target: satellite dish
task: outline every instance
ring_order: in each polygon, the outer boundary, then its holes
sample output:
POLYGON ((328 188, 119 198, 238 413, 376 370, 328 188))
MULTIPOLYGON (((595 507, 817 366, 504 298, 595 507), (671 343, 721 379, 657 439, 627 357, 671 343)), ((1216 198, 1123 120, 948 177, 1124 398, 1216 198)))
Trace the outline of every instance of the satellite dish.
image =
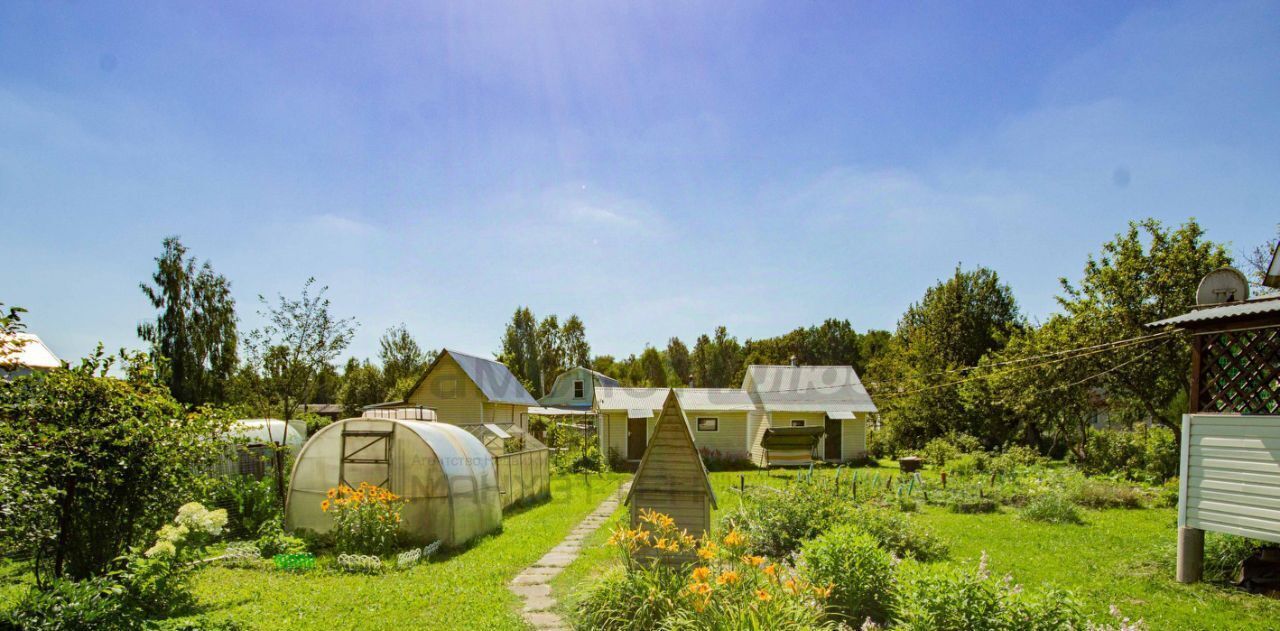
POLYGON ((1280 243, 1278 243, 1273 255, 1271 263, 1264 277, 1263 285, 1270 288, 1280 288, 1280 243))
POLYGON ((1204 277, 1197 288, 1196 297, 1196 304, 1201 306, 1248 300, 1248 283, 1246 277, 1239 271, 1231 267, 1224 267, 1211 272, 1204 277))

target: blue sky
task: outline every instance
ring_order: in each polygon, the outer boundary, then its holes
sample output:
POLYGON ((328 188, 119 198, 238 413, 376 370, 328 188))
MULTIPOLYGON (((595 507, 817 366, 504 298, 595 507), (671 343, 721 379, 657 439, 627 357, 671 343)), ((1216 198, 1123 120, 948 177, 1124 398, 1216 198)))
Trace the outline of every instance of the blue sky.
POLYGON ((403 321, 426 346, 491 353, 514 307, 583 316, 596 353, 627 354, 676 334, 688 340, 722 323, 741 338, 771 336, 830 317, 848 318, 858 328, 892 328, 904 308, 958 264, 996 268, 1032 318, 1052 312, 1059 276, 1078 277, 1086 255, 1135 218, 1200 219, 1212 238, 1244 251, 1273 234, 1280 211, 1280 3, 910 3, 375 3, 357 9, 301 3, 116 3, 0 2, 0 218, 7 255, 0 301, 30 309, 26 322, 65 358, 82 356, 101 339, 110 348, 139 345, 133 328, 152 313, 136 285, 150 273, 163 236, 174 234, 231 279, 246 330, 256 325, 256 295, 297 292, 308 275, 329 286, 336 312, 362 323, 351 353, 370 356, 382 329, 403 321))

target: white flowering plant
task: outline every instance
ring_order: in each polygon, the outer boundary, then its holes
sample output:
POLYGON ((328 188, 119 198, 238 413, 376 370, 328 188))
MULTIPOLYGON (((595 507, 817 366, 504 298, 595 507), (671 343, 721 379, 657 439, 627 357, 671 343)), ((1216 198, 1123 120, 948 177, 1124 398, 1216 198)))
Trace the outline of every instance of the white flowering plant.
POLYGON ((195 501, 181 506, 174 520, 158 530, 155 543, 140 553, 137 549, 125 557, 125 568, 122 573, 122 580, 138 607, 149 613, 165 613, 190 602, 191 598, 187 582, 193 563, 203 558, 207 546, 223 533, 228 518, 225 509, 210 510, 195 501))

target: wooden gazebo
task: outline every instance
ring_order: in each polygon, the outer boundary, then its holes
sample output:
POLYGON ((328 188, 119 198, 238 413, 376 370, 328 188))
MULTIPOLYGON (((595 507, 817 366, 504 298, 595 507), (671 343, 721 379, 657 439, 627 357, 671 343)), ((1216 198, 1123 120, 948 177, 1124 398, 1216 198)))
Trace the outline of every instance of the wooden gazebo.
POLYGON ((1280 294, 1269 294, 1255 299, 1229 300, 1203 305, 1183 315, 1150 324, 1154 327, 1175 327, 1188 333, 1191 349, 1189 413, 1183 416, 1181 443, 1177 580, 1190 583, 1201 579, 1205 530, 1223 532, 1280 544, 1280 294))

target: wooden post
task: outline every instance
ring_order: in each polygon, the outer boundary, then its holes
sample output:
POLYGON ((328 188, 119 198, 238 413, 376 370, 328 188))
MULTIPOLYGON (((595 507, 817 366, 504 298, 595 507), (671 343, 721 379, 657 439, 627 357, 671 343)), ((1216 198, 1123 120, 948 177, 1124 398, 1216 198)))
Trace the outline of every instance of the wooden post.
POLYGON ((1199 529, 1184 526, 1178 529, 1178 540, 1176 570, 1176 578, 1179 583, 1191 583, 1200 581, 1202 577, 1204 554, 1204 531, 1199 529))

